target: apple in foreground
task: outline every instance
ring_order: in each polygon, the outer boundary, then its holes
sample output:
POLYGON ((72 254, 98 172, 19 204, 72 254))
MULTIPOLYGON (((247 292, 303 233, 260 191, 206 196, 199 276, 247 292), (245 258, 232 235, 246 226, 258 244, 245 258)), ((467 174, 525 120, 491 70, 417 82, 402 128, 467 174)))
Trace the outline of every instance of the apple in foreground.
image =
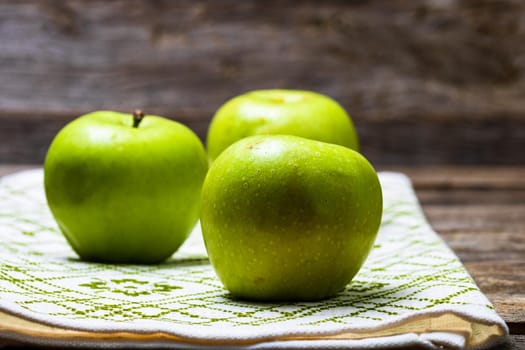
POLYGON ((351 119, 344 109, 335 101, 327 96, 315 92, 298 90, 275 90, 257 90, 240 95, 228 101, 218 109, 212 120, 207 137, 207 149, 211 160, 215 159, 222 151, 235 142, 243 138, 254 135, 283 134, 293 135, 344 146, 355 150, 359 149, 358 137, 351 119))
POLYGON ((97 111, 77 118, 64 127, 55 137, 47 153, 44 168, 45 191, 48 204, 57 223, 69 243, 83 260, 116 263, 156 263, 162 261, 174 253, 187 237, 198 219, 201 188, 208 166, 208 160, 202 144, 198 138, 190 129, 172 120, 135 111, 134 115, 109 111, 97 111))
POLYGON ((382 214, 382 192, 376 171, 362 155, 345 147, 288 135, 270 135, 245 138, 226 149, 212 164, 204 182, 202 193, 201 221, 203 236, 211 263, 224 286, 237 298, 264 301, 297 301, 322 299, 335 295, 345 287, 359 270, 370 251, 378 231, 382 214))

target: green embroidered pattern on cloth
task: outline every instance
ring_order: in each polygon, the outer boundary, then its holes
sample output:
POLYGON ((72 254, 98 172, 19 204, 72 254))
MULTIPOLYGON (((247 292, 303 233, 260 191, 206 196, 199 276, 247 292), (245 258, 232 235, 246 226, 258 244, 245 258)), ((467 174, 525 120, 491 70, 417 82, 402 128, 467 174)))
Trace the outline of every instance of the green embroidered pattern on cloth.
POLYGON ((423 312, 452 310, 469 315, 483 315, 493 308, 478 289, 459 261, 430 228, 423 217, 409 182, 404 176, 390 173, 381 174, 385 207, 382 225, 375 246, 364 267, 344 291, 334 298, 320 302, 273 304, 243 302, 231 299, 215 275, 206 257, 198 226, 189 240, 172 259, 161 265, 149 266, 96 264, 79 261, 58 230, 45 204, 41 171, 30 171, 0 181, 0 309, 38 320, 89 330, 155 330, 192 335, 198 334, 192 327, 220 326, 215 335, 228 334, 227 327, 243 327, 250 336, 263 335, 266 326, 274 332, 281 327, 285 333, 292 324, 295 332, 317 332, 325 330, 373 328, 423 312))

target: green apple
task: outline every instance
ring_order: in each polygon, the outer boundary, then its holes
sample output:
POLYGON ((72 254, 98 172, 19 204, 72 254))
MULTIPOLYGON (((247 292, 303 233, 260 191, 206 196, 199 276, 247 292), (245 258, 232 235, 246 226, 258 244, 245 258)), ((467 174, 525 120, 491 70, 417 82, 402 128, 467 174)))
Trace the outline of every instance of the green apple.
POLYGON ((382 193, 377 174, 368 161, 357 152, 341 146, 288 135, 260 135, 243 139, 226 149, 212 164, 204 182, 202 193, 201 221, 203 236, 210 260, 219 278, 232 295, 239 298, 265 301, 316 300, 332 296, 341 291, 359 270, 370 251, 378 231, 382 213, 382 193))
POLYGON ((212 161, 228 146, 241 139, 249 136, 263 134, 288 134, 345 146, 355 150, 359 149, 358 137, 352 122, 345 110, 334 100, 324 95, 315 92, 296 90, 259 90, 246 93, 229 100, 217 111, 212 120, 207 137, 207 150, 212 161))
POLYGON ((109 111, 97 111, 80 117, 66 125, 55 137, 47 153, 44 167, 45 189, 48 204, 57 223, 69 243, 83 260, 118 263, 156 263, 162 261, 174 253, 187 237, 198 219, 201 188, 208 166, 208 160, 202 143, 191 130, 179 123, 158 116, 144 115, 138 110, 134 115, 109 111))

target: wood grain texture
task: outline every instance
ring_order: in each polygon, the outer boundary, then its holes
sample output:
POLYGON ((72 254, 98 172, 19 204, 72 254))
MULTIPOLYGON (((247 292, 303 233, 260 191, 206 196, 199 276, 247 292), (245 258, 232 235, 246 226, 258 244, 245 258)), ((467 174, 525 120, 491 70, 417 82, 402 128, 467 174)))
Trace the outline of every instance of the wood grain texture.
POLYGON ((507 349, 516 350, 521 350, 525 349, 525 336, 521 335, 511 335, 510 340, 508 345, 501 350, 509 350, 507 349))
POLYGON ((508 167, 474 166, 450 166, 444 165, 439 167, 433 166, 405 167, 401 166, 379 167, 379 170, 389 170, 402 172, 407 174, 411 179, 416 189, 421 190, 427 189, 434 190, 466 190, 498 191, 503 190, 515 191, 518 190, 525 190, 525 166, 508 167))
POLYGON ((361 137, 364 153, 376 164, 525 164, 525 103, 525 61, 524 32, 521 20, 525 14, 525 3, 515 0, 493 0, 409 1, 405 0, 313 1, 272 0, 174 1, 121 0, 19 1, 9 0, 0 4, 0 163, 41 162, 52 137, 66 122, 83 113, 97 109, 132 110, 137 107, 184 122, 204 138, 209 121, 216 109, 230 97, 252 89, 276 87, 310 89, 331 95, 345 106, 353 117, 361 137))

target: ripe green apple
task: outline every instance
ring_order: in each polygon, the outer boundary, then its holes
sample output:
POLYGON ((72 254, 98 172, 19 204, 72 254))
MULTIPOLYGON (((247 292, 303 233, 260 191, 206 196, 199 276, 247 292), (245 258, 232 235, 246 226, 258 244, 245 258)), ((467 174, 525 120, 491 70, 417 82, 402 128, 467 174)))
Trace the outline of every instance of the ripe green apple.
POLYGON ((212 120, 207 137, 207 150, 212 161, 228 146, 241 139, 249 136, 263 134, 288 134, 345 146, 358 151, 359 147, 358 137, 352 122, 345 110, 334 100, 324 95, 315 92, 296 90, 257 90, 240 95, 228 101, 218 109, 212 120))
POLYGON ((174 253, 187 237, 198 219, 201 188, 208 166, 208 161, 203 145, 195 134, 182 124, 158 116, 144 115, 138 110, 134 115, 109 111, 97 111, 80 117, 66 125, 55 137, 47 153, 44 168, 45 190, 48 204, 57 223, 69 243, 82 259, 93 261, 120 263, 156 263, 162 261, 174 253))
POLYGON ((243 139, 226 149, 212 164, 204 182, 202 193, 201 221, 203 236, 210 260, 219 278, 232 295, 240 298, 266 301, 315 300, 333 296, 344 288, 358 271, 369 253, 378 231, 382 214, 382 193, 377 174, 368 161, 357 152, 341 146, 288 135, 259 135, 243 139))

